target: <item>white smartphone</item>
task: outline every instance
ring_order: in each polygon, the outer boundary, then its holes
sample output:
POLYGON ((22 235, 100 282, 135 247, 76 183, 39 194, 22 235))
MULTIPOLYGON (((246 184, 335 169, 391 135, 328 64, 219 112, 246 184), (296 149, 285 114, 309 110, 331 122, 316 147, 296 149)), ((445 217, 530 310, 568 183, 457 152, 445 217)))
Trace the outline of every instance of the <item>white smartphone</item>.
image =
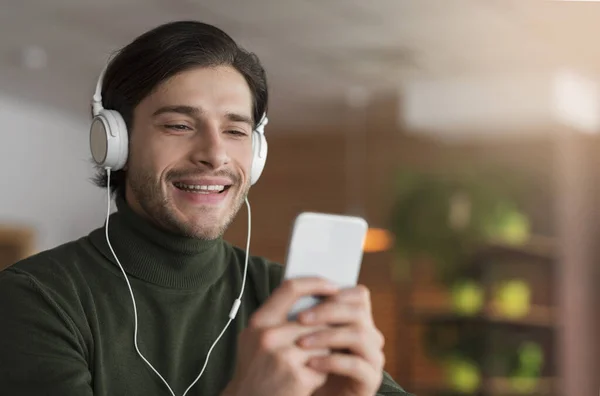
MULTIPOLYGON (((356 286, 358 279, 363 256, 363 249, 368 227, 366 220, 360 217, 309 212, 305 212, 298 215, 294 223, 288 250, 284 275, 284 279, 312 276, 324 278, 342 288, 346 288, 356 286)), ((320 302, 319 296, 306 296, 297 301, 288 315, 289 320, 295 320, 299 313, 314 306, 320 302)))

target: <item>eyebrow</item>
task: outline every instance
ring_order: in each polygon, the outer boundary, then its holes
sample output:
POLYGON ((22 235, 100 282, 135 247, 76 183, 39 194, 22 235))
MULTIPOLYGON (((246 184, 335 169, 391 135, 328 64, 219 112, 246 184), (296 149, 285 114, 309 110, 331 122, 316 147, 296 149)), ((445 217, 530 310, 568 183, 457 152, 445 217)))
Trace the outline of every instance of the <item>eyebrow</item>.
MULTIPOLYGON (((173 106, 164 106, 158 109, 153 113, 153 117, 159 116, 159 115, 167 113, 176 113, 185 115, 197 118, 205 112, 201 109, 196 107, 184 105, 175 105, 173 106)), ((229 121, 246 123, 252 127, 254 127, 254 122, 252 118, 248 116, 237 113, 229 112, 224 115, 229 121)))

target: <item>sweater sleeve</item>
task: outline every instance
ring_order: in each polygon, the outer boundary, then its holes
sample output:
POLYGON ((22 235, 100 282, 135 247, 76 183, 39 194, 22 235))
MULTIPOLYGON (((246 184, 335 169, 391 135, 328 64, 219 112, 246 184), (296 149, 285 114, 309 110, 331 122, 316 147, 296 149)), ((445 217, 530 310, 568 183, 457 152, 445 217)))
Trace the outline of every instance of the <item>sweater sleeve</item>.
POLYGON ((64 312, 31 276, 16 269, 10 268, 0 272, 0 394, 11 394, 23 396, 43 395, 52 396, 91 396, 93 392, 91 386, 91 377, 81 340, 72 322, 64 312))
POLYGON ((376 396, 415 396, 408 393, 401 388, 393 379, 388 373, 384 371, 383 374, 383 380, 381 385, 379 389, 376 394, 376 396))

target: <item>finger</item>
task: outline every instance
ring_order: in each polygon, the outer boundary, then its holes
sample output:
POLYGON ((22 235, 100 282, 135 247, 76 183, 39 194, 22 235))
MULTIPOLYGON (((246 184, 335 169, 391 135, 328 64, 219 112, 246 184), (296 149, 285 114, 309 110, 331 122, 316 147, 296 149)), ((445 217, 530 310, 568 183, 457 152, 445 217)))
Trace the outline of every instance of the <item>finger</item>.
POLYGON ((308 277, 304 278, 297 278, 284 281, 273 293, 260 309, 255 312, 250 322, 251 327, 268 327, 283 323, 287 321, 287 315, 293 305, 300 297, 309 296, 330 296, 338 292, 338 287, 325 279, 313 277, 308 277))
POLYGON ((333 300, 356 305, 362 305, 370 311, 371 309, 371 302, 370 293, 368 288, 362 285, 358 285, 358 286, 350 288, 343 289, 338 293, 328 298, 328 300, 333 300))
POLYGON ((299 339, 304 336, 313 333, 321 331, 325 328, 321 325, 317 326, 304 326, 294 322, 286 322, 285 324, 275 327, 259 330, 258 341, 261 349, 271 351, 289 347, 296 345, 299 339))
POLYGON ((291 346, 284 347, 276 351, 279 359, 287 360, 290 366, 299 367, 306 367, 309 361, 314 358, 323 357, 331 354, 331 351, 324 349, 320 349, 308 350, 297 347, 293 345, 291 346))
POLYGON ((302 383, 308 384, 312 387, 317 387, 324 384, 327 378, 327 374, 321 371, 312 369, 308 364, 311 359, 324 356, 330 352, 316 351, 306 351, 293 346, 278 351, 277 358, 284 367, 293 367, 297 370, 297 374, 303 377, 302 383))
POLYGON ((300 314, 298 318, 304 324, 322 323, 335 324, 348 324, 356 322, 361 322, 373 324, 369 289, 364 286, 360 285, 356 287, 345 289, 329 297, 322 303, 300 314))
POLYGON ((376 389, 382 378, 382 371, 375 368, 359 357, 353 355, 334 353, 326 356, 311 358, 308 363, 308 366, 318 371, 325 372, 329 374, 336 374, 342 376, 351 378, 357 382, 363 384, 366 389, 376 389))
POLYGON ((316 332, 301 336, 297 343, 300 346, 307 349, 322 349, 326 348, 336 350, 347 350, 351 353, 363 358, 375 368, 383 368, 384 360, 382 350, 384 343, 384 337, 376 328, 353 327, 347 326, 345 327, 327 328, 316 332))
POLYGON ((325 324, 332 325, 348 325, 361 323, 369 325, 373 323, 371 312, 367 310, 364 306, 352 304, 343 303, 333 300, 328 300, 320 304, 299 314, 298 319, 300 323, 308 326, 313 325, 325 324))

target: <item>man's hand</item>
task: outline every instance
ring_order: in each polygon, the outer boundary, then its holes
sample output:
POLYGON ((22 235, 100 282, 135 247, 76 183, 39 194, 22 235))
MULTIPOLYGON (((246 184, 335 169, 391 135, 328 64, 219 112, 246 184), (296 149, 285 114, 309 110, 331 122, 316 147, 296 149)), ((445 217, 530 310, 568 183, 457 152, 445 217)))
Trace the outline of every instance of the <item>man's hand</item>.
POLYGON ((261 308, 254 313, 250 319, 249 325, 239 336, 237 362, 234 377, 223 394, 229 396, 308 396, 325 383, 327 376, 326 371, 310 368, 307 364, 310 359, 328 352, 326 348, 314 348, 306 349, 299 347, 296 343, 301 336, 324 329, 322 325, 302 325, 296 322, 289 322, 287 316, 293 305, 300 297, 314 295, 326 297, 333 295, 339 291, 325 280, 314 278, 305 278, 285 281, 274 292, 261 308))
POLYGON ((327 396, 331 395, 346 396, 374 396, 381 384, 385 359, 382 350, 384 343, 384 338, 380 331, 376 328, 372 317, 370 297, 367 287, 359 286, 354 288, 344 290, 328 298, 322 303, 300 314, 298 319, 300 323, 307 327, 318 326, 328 326, 321 330, 301 337, 297 343, 307 351, 328 349, 333 352, 324 356, 313 357, 309 359, 308 366, 320 372, 328 374, 327 382, 315 392, 313 396, 327 396))

